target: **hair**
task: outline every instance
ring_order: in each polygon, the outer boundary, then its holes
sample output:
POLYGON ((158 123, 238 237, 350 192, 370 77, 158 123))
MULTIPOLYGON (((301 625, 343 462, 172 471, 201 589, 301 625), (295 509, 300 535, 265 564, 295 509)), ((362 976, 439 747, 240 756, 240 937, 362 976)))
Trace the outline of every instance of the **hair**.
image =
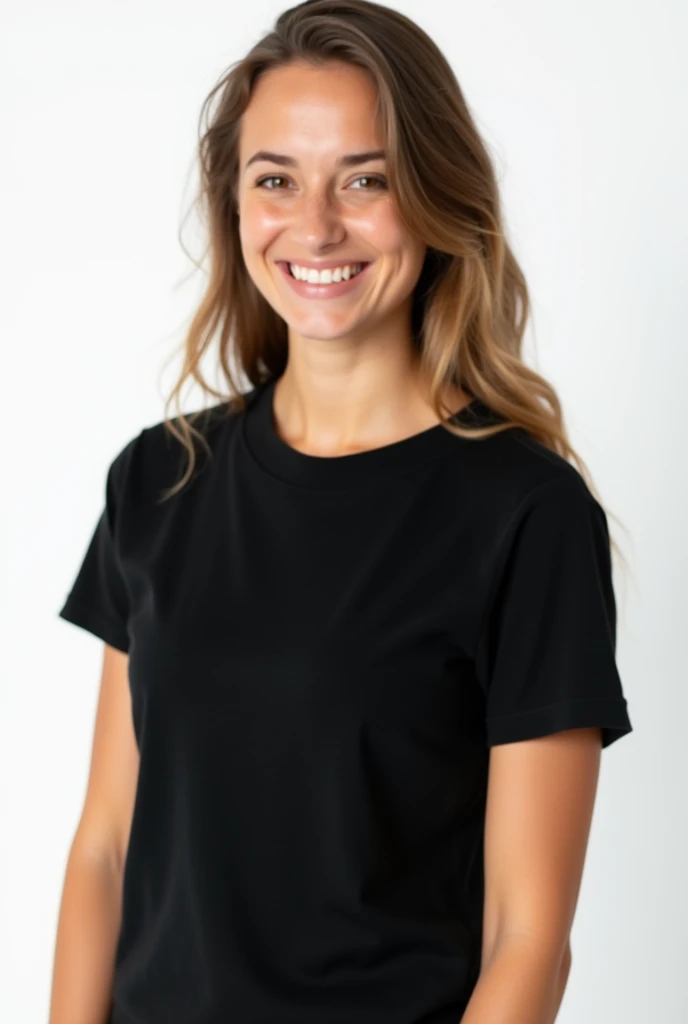
POLYGON ((475 125, 455 75, 439 48, 419 26, 397 10, 364 0, 308 0, 280 13, 272 29, 220 78, 203 103, 199 120, 200 184, 196 200, 207 234, 208 284, 182 341, 184 365, 165 405, 165 425, 189 453, 185 474, 165 495, 165 499, 179 491, 192 476, 196 459, 193 437, 209 450, 205 437, 193 424, 205 409, 185 416, 179 407, 182 387, 192 380, 231 412, 242 411, 247 403, 236 380, 234 362, 253 387, 285 371, 288 351, 287 325, 256 288, 241 257, 237 204, 240 126, 256 82, 265 72, 301 61, 320 68, 330 62, 344 62, 366 71, 377 88, 377 112, 387 155, 387 178, 405 226, 426 244, 426 258, 412 298, 412 334, 436 416, 455 435, 476 440, 517 427, 576 466, 593 495, 600 500, 586 464, 569 442, 559 397, 551 384, 522 360, 522 342, 531 308, 525 277, 506 238, 498 185, 490 154, 475 125), (484 401, 503 421, 494 426, 468 427, 444 420, 453 410, 443 408, 441 395, 451 384, 484 401), (218 336, 217 360, 224 389, 214 389, 202 375, 201 360, 218 336), (176 425, 167 417, 171 401, 176 400, 176 425))

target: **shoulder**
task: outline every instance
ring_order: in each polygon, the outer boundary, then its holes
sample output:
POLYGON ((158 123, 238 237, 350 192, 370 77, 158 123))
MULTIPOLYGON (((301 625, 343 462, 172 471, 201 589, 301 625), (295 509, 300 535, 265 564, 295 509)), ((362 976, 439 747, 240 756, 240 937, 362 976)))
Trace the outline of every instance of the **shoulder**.
MULTIPOLYGON (((130 435, 117 450, 108 467, 109 484, 124 501, 147 504, 160 491, 172 486, 183 474, 188 458, 187 450, 175 432, 181 432, 180 417, 174 416, 167 419, 163 418, 143 426, 136 435, 130 435)), ((257 390, 253 388, 241 393, 242 402, 234 403, 226 401, 184 412, 184 418, 193 429, 191 438, 199 467, 204 466, 209 455, 212 460, 221 438, 234 429, 242 411, 252 400, 257 390)))
MULTIPOLYGON (((463 442, 456 463, 459 472, 453 473, 464 507, 467 501, 478 520, 489 525, 493 538, 503 538, 534 509, 543 509, 543 515, 564 522, 572 518, 584 519, 591 515, 604 518, 604 512, 575 465, 531 436, 522 427, 512 427, 488 437, 463 442)), ((481 422, 501 422, 496 414, 484 406, 486 413, 481 422)))

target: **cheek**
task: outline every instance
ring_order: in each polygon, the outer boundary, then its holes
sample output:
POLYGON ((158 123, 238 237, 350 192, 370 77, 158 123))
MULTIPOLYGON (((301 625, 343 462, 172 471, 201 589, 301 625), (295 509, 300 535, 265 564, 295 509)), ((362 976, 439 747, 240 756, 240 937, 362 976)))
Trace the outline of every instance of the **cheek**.
POLYGON ((266 204, 247 203, 240 209, 239 229, 243 248, 249 252, 259 252, 265 249, 270 243, 276 234, 282 227, 283 219, 275 209, 266 204))
POLYGON ((358 219, 358 235, 369 238, 373 246, 382 255, 386 255, 410 265, 408 269, 415 268, 419 260, 422 266, 423 254, 423 248, 409 233, 391 207, 387 205, 383 205, 366 216, 358 219))

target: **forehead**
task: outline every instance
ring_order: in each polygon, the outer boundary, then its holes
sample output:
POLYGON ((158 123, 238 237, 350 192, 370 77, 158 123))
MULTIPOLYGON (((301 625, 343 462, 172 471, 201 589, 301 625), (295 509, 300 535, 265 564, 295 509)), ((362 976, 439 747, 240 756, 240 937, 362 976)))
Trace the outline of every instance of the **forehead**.
POLYGON ((344 145, 360 149, 381 147, 382 141, 376 121, 377 94, 374 82, 364 70, 350 65, 333 62, 321 67, 298 63, 269 71, 258 80, 242 120, 240 135, 240 149, 243 159, 250 150, 263 148, 305 157, 337 151, 344 145))

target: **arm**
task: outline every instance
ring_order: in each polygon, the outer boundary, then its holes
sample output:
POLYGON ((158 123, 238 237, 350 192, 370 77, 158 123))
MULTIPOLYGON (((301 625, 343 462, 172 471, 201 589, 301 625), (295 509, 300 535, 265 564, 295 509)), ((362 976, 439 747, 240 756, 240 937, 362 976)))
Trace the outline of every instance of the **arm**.
POLYGON ((483 940, 480 975, 461 1024, 554 1024, 561 1003, 571 964, 570 934, 581 882, 599 774, 601 743, 597 727, 564 731, 531 740, 496 745, 491 748, 485 831, 485 894, 483 940))
POLYGON ((114 958, 120 923, 122 878, 138 773, 138 750, 133 729, 128 679, 128 655, 106 644, 104 650, 102 672, 87 791, 81 816, 69 853, 59 915, 55 950, 49 1024, 106 1024, 110 1009, 114 958))

